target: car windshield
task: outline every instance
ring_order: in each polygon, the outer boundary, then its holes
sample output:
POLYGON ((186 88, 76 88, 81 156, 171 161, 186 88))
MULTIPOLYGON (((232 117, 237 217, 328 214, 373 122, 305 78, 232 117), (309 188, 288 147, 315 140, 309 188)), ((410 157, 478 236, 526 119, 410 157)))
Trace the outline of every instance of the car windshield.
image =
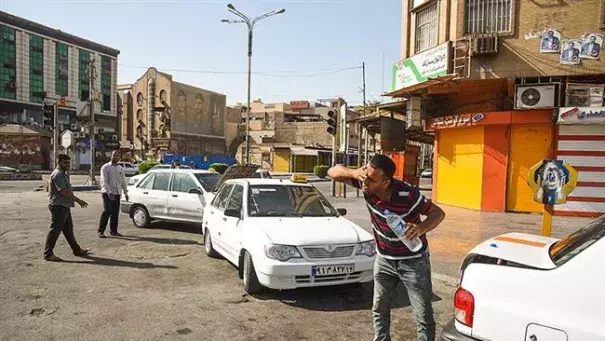
POLYGON ((337 212, 329 202, 315 187, 309 186, 283 185, 252 185, 248 194, 249 216, 262 217, 274 216, 283 217, 317 217, 338 216, 337 212))
POLYGON ((550 255, 554 263, 559 266, 565 263, 582 252, 596 242, 605 236, 605 214, 584 227, 552 245, 550 249, 550 255))
POLYGON ((213 188, 218 182, 221 176, 217 173, 196 173, 194 174, 203 187, 207 192, 210 192, 213 188))

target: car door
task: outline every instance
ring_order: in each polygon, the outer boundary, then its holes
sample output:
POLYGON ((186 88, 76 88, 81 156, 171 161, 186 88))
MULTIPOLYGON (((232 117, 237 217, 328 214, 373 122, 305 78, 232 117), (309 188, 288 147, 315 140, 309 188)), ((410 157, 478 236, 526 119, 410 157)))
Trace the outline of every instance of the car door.
POLYGON ((203 213, 204 199, 201 189, 191 174, 183 173, 174 173, 172 178, 170 191, 168 199, 168 214, 172 219, 193 222, 201 222, 203 213))
POLYGON ((233 184, 224 184, 212 202, 210 212, 210 216, 208 220, 212 239, 217 248, 220 248, 223 252, 221 253, 228 253, 227 248, 225 245, 224 236, 225 238, 224 227, 223 213, 228 203, 231 192, 233 188, 233 184))
POLYGON ((241 242, 241 235, 240 226, 242 222, 242 219, 235 217, 227 216, 223 213, 227 210, 234 210, 238 212, 242 218, 243 216, 243 206, 244 188, 241 184, 236 184, 232 191, 227 205, 221 216, 223 238, 226 250, 230 254, 226 257, 231 261, 237 263, 241 242))
POLYGON ((168 198, 168 191, 171 173, 165 172, 156 172, 150 174, 150 178, 140 185, 141 191, 141 202, 147 209, 152 218, 165 218, 169 215, 167 214, 168 198))

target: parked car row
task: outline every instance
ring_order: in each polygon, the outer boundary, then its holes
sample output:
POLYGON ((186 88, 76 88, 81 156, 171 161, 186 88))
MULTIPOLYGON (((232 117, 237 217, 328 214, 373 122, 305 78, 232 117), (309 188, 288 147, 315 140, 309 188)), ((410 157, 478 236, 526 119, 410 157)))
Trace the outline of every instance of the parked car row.
POLYGON ((224 257, 237 267, 247 292, 256 293, 265 288, 280 289, 368 282, 372 280, 372 270, 375 253, 375 246, 372 235, 345 218, 346 209, 337 210, 316 188, 300 177, 294 177, 290 180, 271 179, 252 166, 230 167, 222 176, 215 172, 201 170, 160 168, 151 170, 135 183, 129 186, 129 201, 122 199, 121 211, 129 215, 137 227, 148 227, 152 221, 186 222, 199 225, 204 236, 206 254, 212 257, 224 257))

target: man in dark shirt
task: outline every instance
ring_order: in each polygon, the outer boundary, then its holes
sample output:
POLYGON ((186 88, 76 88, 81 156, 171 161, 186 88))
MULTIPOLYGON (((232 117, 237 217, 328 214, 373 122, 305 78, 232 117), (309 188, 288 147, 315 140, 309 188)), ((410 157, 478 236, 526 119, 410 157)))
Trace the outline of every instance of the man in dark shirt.
POLYGON ((88 253, 89 249, 82 249, 76 241, 73 231, 73 223, 70 208, 74 206, 74 202, 77 202, 80 206, 84 208, 88 206, 86 202, 76 197, 73 193, 68 173, 66 173, 70 167, 70 157, 64 154, 59 154, 57 160, 58 164, 55 170, 51 173, 49 191, 49 209, 51 213, 51 225, 46 240, 44 254, 44 259, 48 261, 62 261, 62 259, 54 255, 53 251, 59 236, 62 231, 75 256, 84 256, 88 253))
POLYGON ((409 300, 416 317, 418 341, 435 341, 435 324, 432 307, 432 287, 430 263, 426 233, 436 228, 445 217, 445 213, 421 194, 419 188, 394 178, 395 164, 387 155, 375 155, 367 166, 357 169, 350 169, 338 164, 328 171, 328 175, 335 180, 349 184, 363 190, 364 197, 369 210, 378 252, 374 269, 374 299, 372 311, 375 334, 374 341, 390 341, 390 313, 396 287, 400 281, 407 289, 409 300), (384 214, 385 209, 400 216, 406 223, 405 237, 409 239, 420 238, 423 244, 422 248, 415 252, 410 251, 390 228, 384 214), (427 218, 421 221, 421 215, 427 218))

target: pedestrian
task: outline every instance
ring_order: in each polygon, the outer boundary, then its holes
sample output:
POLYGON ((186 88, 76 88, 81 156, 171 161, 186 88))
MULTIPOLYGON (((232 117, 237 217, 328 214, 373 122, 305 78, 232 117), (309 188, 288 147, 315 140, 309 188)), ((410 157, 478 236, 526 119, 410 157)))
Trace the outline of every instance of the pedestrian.
POLYGON ((51 174, 50 178, 49 199, 49 209, 51 213, 51 221, 50 230, 47 235, 45 244, 44 255, 44 259, 48 261, 62 261, 62 259, 54 255, 54 250, 58 237, 62 232, 70 247, 75 256, 82 257, 88 254, 89 249, 84 249, 80 247, 75 238, 73 228, 73 222, 70 209, 75 206, 73 202, 77 202, 82 208, 86 208, 88 204, 73 194, 69 176, 67 173, 70 167, 70 156, 61 153, 57 158, 57 166, 51 174))
POLYGON ((375 341, 391 341, 390 328, 392 303, 397 300, 396 293, 397 284, 401 282, 407 290, 410 303, 416 318, 418 341, 435 341, 435 323, 432 306, 432 286, 430 261, 426 233, 438 226, 445 217, 445 212, 423 196, 418 187, 394 178, 396 167, 394 162, 387 156, 378 154, 368 164, 358 169, 349 169, 342 165, 337 165, 328 170, 328 174, 332 179, 362 189, 371 218, 378 253, 375 260, 374 271, 374 287, 372 311, 375 341), (400 216, 407 225, 403 236, 410 240, 418 238, 422 241, 422 247, 413 253, 390 228, 386 219, 387 214, 395 214, 400 216), (423 221, 420 216, 427 216, 423 221))
POLYGON ((101 190, 104 210, 101 216, 98 231, 99 238, 105 238, 104 233, 109 219, 110 221, 110 236, 123 236, 118 231, 118 220, 120 205, 121 192, 123 191, 126 201, 128 201, 128 195, 127 184, 123 168, 118 164, 120 157, 118 150, 111 153, 111 160, 102 166, 100 171, 101 177, 101 190))

